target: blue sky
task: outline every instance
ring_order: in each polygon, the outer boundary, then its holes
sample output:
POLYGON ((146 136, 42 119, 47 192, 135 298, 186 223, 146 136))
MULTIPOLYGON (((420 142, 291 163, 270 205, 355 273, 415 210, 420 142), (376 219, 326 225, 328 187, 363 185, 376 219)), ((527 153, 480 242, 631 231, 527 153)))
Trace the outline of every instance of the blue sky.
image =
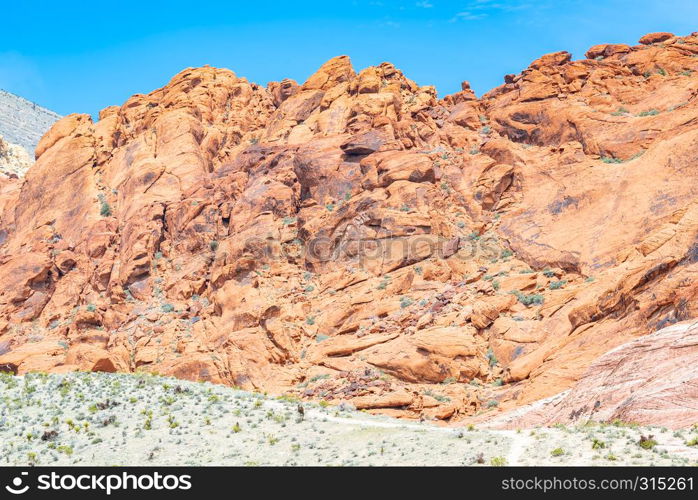
POLYGON ((442 96, 459 90, 461 80, 469 80, 478 95, 502 83, 503 74, 520 72, 530 61, 547 52, 567 49, 578 59, 592 44, 608 42, 635 44, 641 35, 654 31, 669 31, 683 35, 698 29, 698 0, 474 0, 452 1, 430 0, 399 1, 377 0, 284 2, 258 1, 237 2, 209 0, 156 2, 123 0, 113 2, 17 1, 3 5, 3 28, 0 32, 0 88, 14 92, 60 113, 83 112, 94 114, 108 105, 121 104, 133 93, 146 93, 167 83, 172 76, 186 67, 207 64, 227 68, 260 84, 289 77, 302 82, 329 58, 345 53, 351 57, 356 70, 388 60, 421 85, 434 84, 442 96))

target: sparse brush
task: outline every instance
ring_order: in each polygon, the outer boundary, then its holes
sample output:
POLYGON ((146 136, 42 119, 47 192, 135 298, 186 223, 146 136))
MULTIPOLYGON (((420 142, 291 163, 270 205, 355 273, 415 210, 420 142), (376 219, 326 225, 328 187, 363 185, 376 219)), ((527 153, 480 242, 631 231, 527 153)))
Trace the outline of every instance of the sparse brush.
POLYGON ((595 437, 592 441, 592 449, 601 449, 606 448, 606 443, 603 441, 596 438, 595 437))
POLYGON ((640 447, 647 450, 651 450, 652 449, 658 444, 653 435, 641 435, 640 439, 638 443, 640 447))

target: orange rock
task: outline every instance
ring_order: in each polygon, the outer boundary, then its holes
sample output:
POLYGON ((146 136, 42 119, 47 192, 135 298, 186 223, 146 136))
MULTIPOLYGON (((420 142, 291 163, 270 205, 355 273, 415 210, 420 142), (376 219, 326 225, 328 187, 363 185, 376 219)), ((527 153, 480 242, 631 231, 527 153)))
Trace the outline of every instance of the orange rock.
POLYGON ((572 389, 550 399, 518 410, 515 416, 505 414, 495 419, 495 425, 505 427, 515 427, 574 423, 619 421, 629 423, 677 428, 685 428, 693 426, 698 418, 698 411, 686 402, 696 401, 696 365, 693 361, 698 354, 698 329, 693 321, 672 326, 625 344, 599 357, 572 389), (683 366, 681 370, 674 369, 678 365, 683 366))
POLYGON ((622 54, 627 53, 631 50, 629 46, 624 44, 599 44, 601 45, 596 45, 590 48, 585 54, 588 59, 592 59, 603 58, 611 56, 618 54, 622 54))
POLYGON ((329 60, 301 85, 288 79, 261 87, 227 70, 208 67, 184 69, 164 87, 103 110, 95 124, 88 115, 70 115, 55 124, 39 143, 36 162, 21 180, 0 176, 0 366, 21 373, 31 370, 143 370, 272 392, 359 402, 367 408, 415 418, 423 407, 426 416, 454 420, 473 413, 494 393, 503 406, 525 405, 573 387, 601 355, 674 322, 698 317, 698 294, 693 277, 698 269, 698 205, 692 176, 698 141, 696 88, 698 37, 651 34, 638 46, 605 44, 592 47, 584 60, 572 61, 569 52, 547 54, 479 99, 464 82, 461 91, 438 100, 434 87, 421 87, 388 62, 356 73, 346 55, 329 60), (450 403, 424 407, 421 395, 438 382, 444 392, 473 380, 517 383, 449 393, 450 403))
POLYGON ((115 356, 104 349, 86 344, 79 344, 70 348, 67 353, 65 359, 65 364, 73 365, 84 371, 116 372, 118 367, 122 370, 126 368, 124 364, 115 358, 115 356))
POLYGON ((352 399, 351 403, 358 409, 391 408, 408 406, 413 403, 414 397, 410 394, 401 390, 401 392, 394 392, 386 394, 357 397, 352 399))
POLYGON ((651 44, 663 42, 675 36, 671 33, 665 32, 656 32, 647 34, 640 38, 639 43, 646 45, 651 45, 651 44))

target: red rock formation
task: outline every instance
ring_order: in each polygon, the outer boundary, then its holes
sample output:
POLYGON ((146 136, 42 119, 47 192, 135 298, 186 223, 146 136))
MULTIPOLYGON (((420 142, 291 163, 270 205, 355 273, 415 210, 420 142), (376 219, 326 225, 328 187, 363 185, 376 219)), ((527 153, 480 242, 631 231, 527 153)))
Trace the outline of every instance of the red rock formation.
POLYGON ((66 116, 45 135, 36 151, 38 160, 23 179, 0 179, 0 344, 0 365, 20 373, 30 370, 143 370, 354 404, 390 414, 459 419, 483 409, 492 413, 547 397, 572 386, 600 354, 671 323, 696 316, 698 206, 692 174, 697 145, 698 38, 654 35, 638 46, 596 45, 578 62, 565 52, 546 55, 478 100, 464 81, 462 91, 439 100, 433 87, 419 87, 388 62, 356 73, 345 55, 328 61, 302 85, 287 79, 261 88, 227 70, 207 67, 182 71, 165 87, 104 110, 95 124, 87 115, 66 116))
POLYGON ((491 423, 501 427, 523 427, 544 425, 595 422, 612 422, 639 423, 645 425, 668 426, 673 428, 690 427, 698 421, 698 366, 695 362, 698 356, 698 328, 695 321, 678 324, 639 338, 610 351, 596 360, 572 389, 550 399, 521 408, 508 415, 503 415, 491 423))

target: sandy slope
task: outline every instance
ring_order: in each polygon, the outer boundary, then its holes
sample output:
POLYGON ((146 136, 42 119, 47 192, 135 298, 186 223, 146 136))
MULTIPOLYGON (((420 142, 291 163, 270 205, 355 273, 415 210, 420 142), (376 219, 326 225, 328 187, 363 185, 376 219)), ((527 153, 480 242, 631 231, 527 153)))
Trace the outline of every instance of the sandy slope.
POLYGON ((698 448, 684 445, 698 434, 694 432, 674 433, 667 431, 617 426, 562 427, 527 430, 487 430, 444 427, 371 416, 349 408, 325 407, 303 402, 304 416, 299 415, 298 402, 271 398, 223 386, 142 375, 74 373, 63 375, 30 374, 23 377, 1 376, 0 390, 3 400, 0 410, 0 464, 169 465, 474 465, 480 461, 487 464, 529 465, 556 464, 579 465, 663 464, 688 465, 698 460, 698 448), (651 451, 638 446, 639 435, 653 433, 658 444, 651 451), (603 442, 604 448, 592 449, 593 438, 603 442), (557 447, 561 456, 552 456, 557 447))

